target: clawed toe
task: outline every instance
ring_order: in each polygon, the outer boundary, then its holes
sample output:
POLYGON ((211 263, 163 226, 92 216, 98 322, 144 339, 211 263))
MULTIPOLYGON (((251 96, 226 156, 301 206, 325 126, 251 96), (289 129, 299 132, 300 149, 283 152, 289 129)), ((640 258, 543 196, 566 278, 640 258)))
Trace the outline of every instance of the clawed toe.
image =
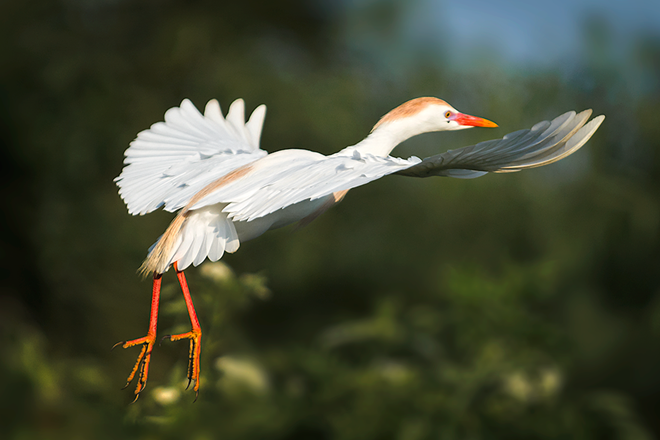
POLYGON ((132 370, 127 379, 127 384, 121 389, 124 389, 128 387, 137 374, 137 385, 135 391, 135 395, 134 403, 139 398, 139 394, 143 391, 146 386, 152 349, 155 341, 155 335, 147 335, 147 336, 133 340, 120 342, 114 345, 113 349, 120 345, 124 348, 134 347, 132 346, 142 345, 142 348, 137 358, 135 365, 132 370))
POLYGON ((168 337, 172 341, 176 341, 186 339, 190 339, 189 358, 188 369, 187 373, 188 383, 186 387, 186 391, 194 380, 195 384, 193 388, 196 394, 195 401, 196 401, 199 394, 200 378, 201 335, 201 330, 193 330, 182 334, 165 336, 161 341, 168 337))

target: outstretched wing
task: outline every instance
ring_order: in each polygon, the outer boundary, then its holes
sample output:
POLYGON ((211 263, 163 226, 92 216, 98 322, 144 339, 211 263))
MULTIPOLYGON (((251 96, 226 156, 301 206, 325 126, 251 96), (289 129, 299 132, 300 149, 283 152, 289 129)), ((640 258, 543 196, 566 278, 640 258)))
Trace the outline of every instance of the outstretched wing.
POLYGON ((419 177, 444 176, 462 178, 475 178, 490 172, 501 173, 519 171, 523 169, 543 166, 557 161, 575 152, 589 140, 605 118, 602 114, 586 123, 592 113, 590 109, 577 114, 572 110, 550 121, 539 122, 530 129, 517 131, 506 135, 501 139, 491 140, 435 155, 424 159, 418 164, 396 173, 400 175, 419 177))
POLYGON ((589 109, 580 113, 569 112, 549 122, 545 121, 537 124, 531 129, 512 133, 499 140, 488 141, 444 153, 421 160, 415 157, 406 160, 389 156, 382 157, 360 152, 358 148, 350 147, 330 156, 299 150, 284 150, 257 161, 238 178, 222 183, 199 199, 191 206, 192 210, 217 203, 227 203, 223 210, 232 221, 251 221, 306 200, 313 200, 363 185, 386 175, 395 174, 420 177, 436 176, 447 176, 463 178, 474 178, 490 172, 510 172, 549 164, 571 154, 581 147, 594 133, 605 117, 601 115, 585 125, 591 113, 589 109))
POLYGON ((233 102, 225 119, 216 100, 208 101, 203 116, 188 99, 184 99, 180 106, 169 109, 165 114, 165 121, 154 124, 150 128, 139 133, 125 153, 125 166, 122 172, 115 180, 120 189, 119 193, 127 205, 129 213, 142 215, 164 206, 165 210, 172 212, 182 208, 193 196, 210 183, 236 169, 267 155, 266 151, 259 149, 259 142, 266 110, 264 104, 255 109, 247 123, 244 119, 244 102, 240 99, 233 102))
POLYGON ((393 157, 382 157, 361 153, 357 150, 349 148, 329 156, 302 150, 285 150, 274 153, 254 163, 248 171, 241 177, 223 184, 195 203, 190 209, 196 209, 217 203, 228 203, 223 211, 229 214, 229 218, 234 221, 250 221, 303 201, 319 199, 339 191, 343 191, 360 186, 384 176, 410 167, 420 162, 419 158, 413 157, 407 160, 393 157))

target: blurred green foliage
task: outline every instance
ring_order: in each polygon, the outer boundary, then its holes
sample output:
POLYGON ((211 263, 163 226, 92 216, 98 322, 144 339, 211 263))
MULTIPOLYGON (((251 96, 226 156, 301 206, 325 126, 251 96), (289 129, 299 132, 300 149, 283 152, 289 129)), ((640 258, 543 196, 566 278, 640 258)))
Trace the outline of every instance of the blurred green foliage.
MULTIPOLYGON (((595 17, 585 23, 582 58, 557 68, 504 67, 491 55, 457 69, 442 63, 442 48, 399 45, 397 19, 406 13, 408 2, 374 2, 352 9, 344 2, 294 0, 274 2, 27 0, 0 4, 0 140, 3 154, 2 293, 0 297, 0 416, 3 438, 378 439, 480 439, 503 438, 649 439, 660 433, 656 407, 660 407, 660 292, 656 270, 660 267, 660 40, 643 34, 624 60, 614 56, 607 22, 595 17), (303 148, 329 153, 360 140, 379 116, 410 97, 440 95, 460 109, 496 120, 502 129, 421 136, 396 149, 396 155, 424 155, 515 131, 570 109, 593 108, 609 118, 581 152, 555 165, 514 175, 493 175, 474 180, 388 178, 351 192, 344 202, 302 231, 279 230, 243 245, 237 254, 187 272, 204 331, 201 398, 184 391, 187 344, 165 343, 154 350, 149 385, 138 402, 130 406, 131 390, 119 391, 137 353, 110 349, 115 342, 144 335, 147 326, 150 286, 134 274, 148 247, 168 224, 171 214, 129 217, 112 181, 121 169, 122 152, 138 131, 161 119, 164 111, 188 96, 200 107, 213 96, 224 106, 242 96, 250 109, 263 102, 270 105, 261 145, 266 149, 303 148)), ((189 324, 175 279, 166 274, 159 333, 185 332, 189 324)))

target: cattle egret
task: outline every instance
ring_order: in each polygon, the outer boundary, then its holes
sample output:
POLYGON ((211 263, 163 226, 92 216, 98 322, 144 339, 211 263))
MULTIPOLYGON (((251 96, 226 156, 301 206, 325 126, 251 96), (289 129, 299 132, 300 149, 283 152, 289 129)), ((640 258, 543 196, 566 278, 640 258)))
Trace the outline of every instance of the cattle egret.
POLYGON ((203 116, 187 98, 179 106, 168 110, 164 119, 138 134, 125 153, 125 168, 115 180, 131 215, 146 214, 159 208, 178 213, 164 233, 151 248, 140 269, 142 273, 153 277, 153 286, 149 330, 145 337, 118 343, 124 347, 142 346, 137 361, 128 378, 127 387, 137 374, 136 401, 147 382, 151 353, 156 337, 158 310, 162 275, 173 266, 182 289, 192 328, 188 333, 168 336, 171 341, 186 339, 190 342, 187 378, 198 397, 200 382, 201 329, 183 271, 191 265, 197 266, 207 259, 217 262, 224 253, 237 251, 241 242, 255 238, 269 230, 297 222, 308 223, 342 199, 349 190, 390 174, 418 177, 440 176, 475 178, 490 172, 503 173, 547 165, 574 153, 592 136, 605 117, 599 116, 587 122, 592 112, 588 110, 577 113, 570 111, 552 120, 538 123, 530 129, 513 132, 504 137, 449 151, 423 159, 415 157, 404 159, 390 156, 391 151, 404 140, 426 132, 458 130, 474 127, 498 127, 494 122, 461 113, 446 102, 436 98, 424 97, 408 101, 383 116, 364 140, 329 156, 307 150, 289 149, 269 154, 259 146, 266 107, 260 104, 245 123, 243 99, 232 103, 225 118, 216 99, 208 101, 203 116))

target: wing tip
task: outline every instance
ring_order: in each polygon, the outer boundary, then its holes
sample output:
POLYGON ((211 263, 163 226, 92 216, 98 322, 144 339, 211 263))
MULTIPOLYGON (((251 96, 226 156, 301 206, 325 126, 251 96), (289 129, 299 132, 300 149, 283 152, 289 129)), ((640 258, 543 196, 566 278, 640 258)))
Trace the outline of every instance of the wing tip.
POLYGON ((213 115, 222 115, 222 113, 220 105, 217 99, 212 99, 207 102, 205 109, 204 115, 208 117, 208 116, 213 115))

